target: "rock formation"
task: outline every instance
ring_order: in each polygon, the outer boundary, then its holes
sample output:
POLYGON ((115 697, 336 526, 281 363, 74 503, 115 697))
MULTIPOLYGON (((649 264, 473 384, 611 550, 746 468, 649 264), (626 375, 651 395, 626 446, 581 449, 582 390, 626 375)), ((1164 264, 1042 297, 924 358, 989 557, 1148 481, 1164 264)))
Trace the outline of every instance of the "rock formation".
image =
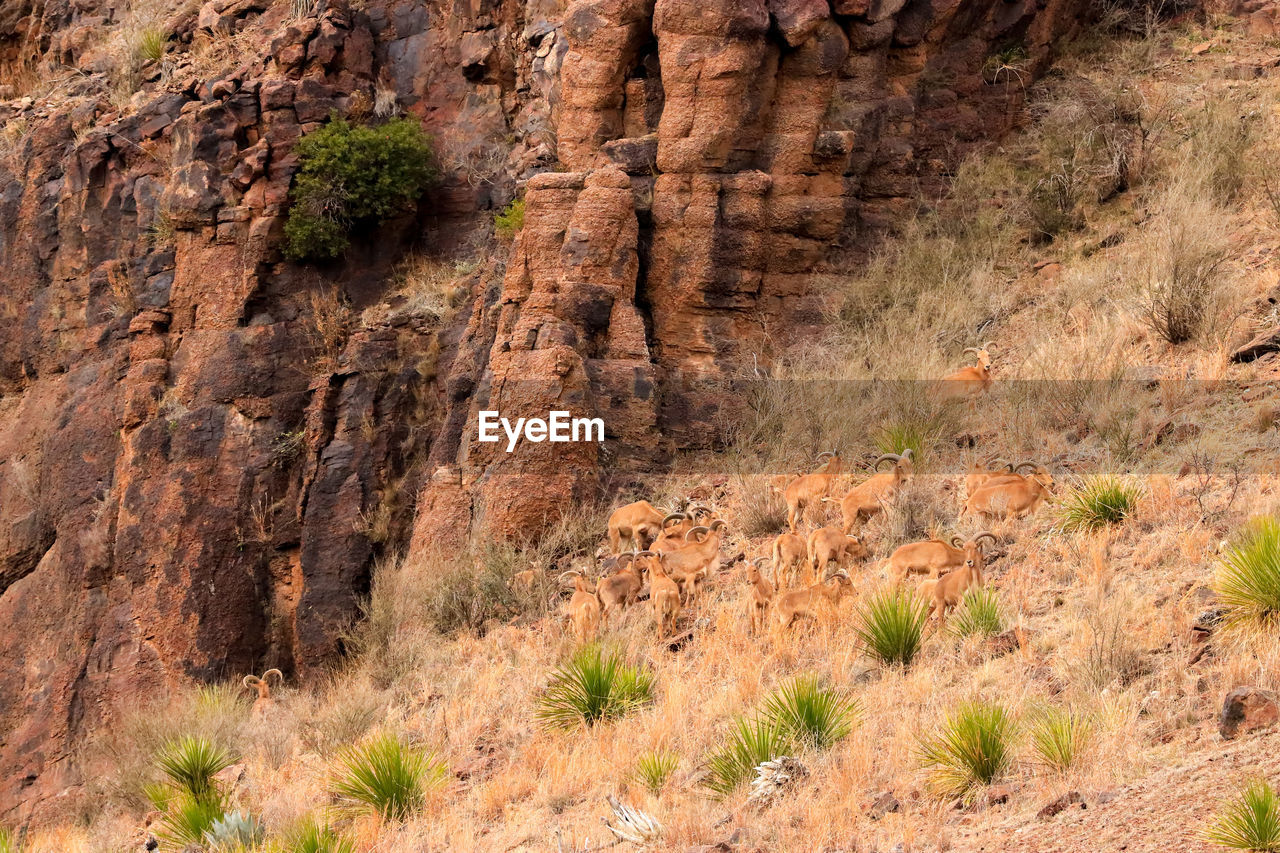
POLYGON ((1066 0, 578 0, 563 10, 550 0, 480 0, 443 7, 399 0, 318 3, 303 15, 283 0, 209 0, 163 19, 174 48, 134 68, 100 43, 127 20, 120 0, 18 0, 0 14, 0 204, 0 624, 6 668, 0 675, 0 816, 27 813, 74 781, 72 745, 142 690, 188 679, 219 680, 269 665, 304 674, 337 651, 378 555, 484 525, 493 532, 533 532, 569 500, 593 497, 611 472, 657 469, 674 450, 714 445, 734 403, 731 380, 821 324, 822 295, 813 281, 832 253, 855 253, 977 144, 1008 129, 1022 87, 982 72, 990 56, 1016 44, 1033 74, 1083 4, 1066 0), (421 208, 329 268, 285 264, 278 253, 296 140, 334 113, 364 115, 391 101, 433 132, 447 178, 421 208), (390 269, 418 237, 443 252, 472 241, 521 189, 527 223, 510 248, 464 280, 470 296, 455 326, 404 311, 361 322, 357 313, 390 297, 390 269), (605 446, 525 444, 512 453, 475 440, 476 413, 485 407, 513 417, 561 408, 606 420, 605 446), (58 81, 36 98, 17 91, 33 75, 58 81), (137 94, 117 95, 124 72, 136 75, 137 94))

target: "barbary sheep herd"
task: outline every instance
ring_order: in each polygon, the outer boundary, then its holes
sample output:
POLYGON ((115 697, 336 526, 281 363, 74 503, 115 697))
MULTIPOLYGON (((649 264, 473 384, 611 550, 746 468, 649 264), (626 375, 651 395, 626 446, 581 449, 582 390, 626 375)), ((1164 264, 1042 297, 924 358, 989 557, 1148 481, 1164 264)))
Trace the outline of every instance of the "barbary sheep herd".
MULTIPOLYGON (((867 521, 889 508, 915 475, 912 449, 875 458, 871 475, 838 498, 831 497, 846 470, 838 451, 823 452, 815 459, 816 469, 773 486, 787 506, 786 529, 774 538, 769 553, 746 562, 748 609, 752 633, 760 633, 769 625, 783 632, 801 618, 816 618, 822 608, 834 605, 854 586, 848 567, 870 554, 862 531, 867 521), (839 504, 841 523, 817 526, 804 535, 800 529, 810 515, 823 512, 826 504, 839 504)), ((682 610, 696 600, 702 586, 720 570, 726 522, 706 506, 694 505, 669 513, 642 499, 614 510, 607 523, 607 545, 597 554, 600 576, 594 584, 578 569, 560 574, 560 583, 573 582, 574 592, 564 611, 580 642, 596 637, 602 625, 647 597, 659 639, 671 636, 682 610)), ((913 575, 926 575, 917 591, 930 606, 930 618, 942 622, 970 589, 983 587, 988 543, 997 544, 997 535, 984 530, 966 540, 956 535, 948 541, 933 537, 899 546, 882 565, 889 578, 899 586, 913 575)), ((994 456, 974 461, 963 475, 960 517, 987 520, 1020 519, 1036 512, 1050 497, 1054 482, 1048 468, 1031 460, 1013 466, 994 456)), ((965 351, 974 353, 978 364, 945 377, 941 386, 943 399, 972 399, 990 387, 990 344, 965 351)))

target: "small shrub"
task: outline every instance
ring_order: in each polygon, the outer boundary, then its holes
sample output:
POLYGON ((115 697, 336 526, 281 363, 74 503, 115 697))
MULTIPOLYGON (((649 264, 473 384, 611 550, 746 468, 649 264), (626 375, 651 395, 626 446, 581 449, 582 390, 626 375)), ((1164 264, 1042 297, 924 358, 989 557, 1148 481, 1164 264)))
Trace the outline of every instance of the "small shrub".
POLYGON ((637 762, 632 774, 634 779, 641 784, 652 794, 656 795, 661 792, 667 781, 678 765, 679 757, 677 753, 666 750, 656 750, 641 755, 637 762))
POLYGON ((156 28, 145 28, 138 36, 136 51, 137 58, 141 61, 160 61, 164 55, 168 39, 168 35, 164 30, 156 28))
POLYGON ((859 608, 855 632, 869 654, 883 664, 909 666, 918 654, 922 645, 924 629, 928 618, 928 609, 924 600, 912 591, 898 588, 885 588, 874 595, 859 608))
POLYGON ((897 423, 884 426, 875 436, 874 443, 877 450, 881 453, 903 454, 907 449, 912 450, 912 461, 915 468, 920 469, 927 460, 928 455, 940 440, 941 434, 937 425, 926 421, 897 423))
POLYGON ((1114 476, 1099 476, 1088 480, 1071 490, 1062 500, 1061 513, 1061 526, 1065 531, 1094 531, 1123 521, 1132 514, 1143 495, 1143 489, 1136 484, 1114 476))
POLYGON ((948 630, 955 636, 963 638, 975 635, 982 637, 990 637, 1000 633, 1004 627, 1004 620, 998 595, 991 588, 969 589, 948 624, 948 630))
POLYGON ((921 740, 920 752, 924 764, 931 769, 930 785, 936 794, 943 797, 970 797, 977 788, 990 784, 1001 776, 1012 763, 1015 726, 1013 717, 1003 706, 992 703, 969 703, 962 706, 944 722, 939 732, 921 740))
POLYGON ((822 685, 816 676, 800 676, 785 684, 764 701, 763 714, 777 726, 787 740, 794 744, 825 750, 849 734, 857 720, 858 708, 855 702, 822 685))
POLYGON ((605 653, 597 644, 584 647, 554 673, 548 686, 538 700, 537 717, 549 727, 567 729, 581 723, 591 726, 597 723, 618 718, 651 701, 653 696, 654 676, 647 668, 627 665, 617 653, 605 653))
POLYGON ((748 482, 747 478, 739 477, 737 492, 740 496, 740 507, 737 517, 737 526, 744 537, 774 536, 786 526, 787 508, 785 503, 777 492, 760 478, 753 482, 748 482))
POLYGON ((396 117, 377 127, 354 126, 334 116, 327 125, 303 137, 296 146, 298 168, 290 194, 291 206, 285 229, 285 255, 294 261, 331 259, 342 255, 348 247, 353 229, 368 228, 410 208, 435 177, 430 141, 416 121, 396 117))
POLYGON ((758 716, 753 718, 742 717, 735 720, 725 745, 711 754, 707 760, 708 774, 703 782, 706 787, 723 796, 727 796, 754 777, 758 764, 782 756, 789 751, 789 745, 783 732, 775 721, 758 716))
POLYGON ((231 753, 203 737, 190 736, 169 743, 157 756, 157 764, 174 788, 198 802, 215 802, 218 798, 214 776, 233 763, 234 759, 231 753))
POLYGON ((430 788, 443 782, 447 769, 432 753, 405 745, 395 735, 383 734, 363 744, 350 747, 339 756, 337 771, 330 790, 348 811, 369 811, 387 820, 403 821, 420 811, 430 788))
POLYGON ((209 799, 198 799, 184 793, 176 796, 168 805, 161 816, 156 836, 165 850, 184 850, 193 845, 200 847, 206 843, 206 835, 224 815, 225 803, 220 796, 209 799))
POLYGON ((1224 556, 1216 570, 1213 586, 1219 600, 1227 609, 1225 620, 1234 627, 1251 626, 1261 628, 1275 627, 1280 621, 1280 517, 1262 517, 1247 525, 1224 556))
POLYGON ((1051 707, 1043 710, 1032 721, 1030 727, 1031 744, 1039 762, 1051 771, 1064 773, 1074 765, 1088 744, 1092 734, 1092 720, 1087 716, 1070 709, 1051 707))
POLYGON ((286 850, 290 853, 355 853, 356 847, 353 841, 337 833, 326 824, 322 823, 313 817, 309 816, 287 835, 286 850))
POLYGON ((1245 788, 1224 804, 1204 832, 1204 840, 1231 849, 1274 853, 1280 850, 1280 799, 1273 788, 1264 780, 1259 779, 1249 783, 1245 788))
POLYGON ((494 216, 494 229, 497 236, 504 241, 510 241, 522 227, 524 223, 525 203, 524 199, 515 199, 494 216))

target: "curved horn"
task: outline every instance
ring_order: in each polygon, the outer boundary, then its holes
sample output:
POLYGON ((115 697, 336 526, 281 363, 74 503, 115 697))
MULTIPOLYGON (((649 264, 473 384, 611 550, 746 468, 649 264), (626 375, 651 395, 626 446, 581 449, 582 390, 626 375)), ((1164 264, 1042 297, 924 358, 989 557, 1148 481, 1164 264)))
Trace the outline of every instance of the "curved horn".
POLYGON ((878 457, 873 464, 873 470, 878 469, 883 461, 889 460, 895 463, 899 461, 902 458, 899 454, 887 453, 878 457))
POLYGON ((827 451, 820 453, 815 457, 815 461, 820 462, 835 456, 836 454, 831 451, 827 451))
POLYGON ((246 675, 242 681, 243 686, 254 688, 262 681, 257 676, 251 675, 246 675))
POLYGON ((960 536, 956 535, 950 540, 952 547, 958 548, 962 548, 964 544, 964 540, 960 536))
POLYGON ((700 503, 689 508, 688 513, 695 518, 700 514, 712 515, 714 511, 700 503))
POLYGON ((1039 467, 1038 463, 1029 460, 1018 463, 1012 470, 1016 473, 1021 471, 1024 467, 1028 467, 1034 470, 1039 467))
POLYGON ((625 560, 625 563, 630 563, 637 554, 634 552, 625 552, 618 555, 615 559, 615 565, 619 567, 623 566, 625 560))
POLYGON ((715 531, 725 527, 727 523, 722 519, 716 519, 710 523, 709 530, 711 531, 715 531))
POLYGON ((978 348, 974 347, 968 347, 963 350, 963 354, 973 353, 976 355, 978 352, 978 348))
POLYGON ((909 447, 902 452, 901 456, 909 461, 911 461, 913 457, 913 449, 909 447))
POLYGON ((674 512, 666 515, 661 522, 661 525, 664 529, 671 520, 676 519, 684 520, 688 518, 687 514, 683 512, 674 512))
POLYGON ((694 534, 699 532, 708 533, 710 532, 710 528, 703 526, 697 526, 686 532, 685 536, 686 542, 694 534))
POLYGON ((563 583, 566 577, 583 577, 582 572, 577 570, 569 570, 560 574, 557 578, 557 583, 563 583))
POLYGON ((989 531, 982 531, 973 537, 972 541, 976 543, 980 542, 984 539, 990 539, 995 544, 999 542, 998 537, 993 533, 989 531))
POLYGON ((755 566, 760 566, 767 562, 770 558, 766 556, 761 556, 756 558, 751 561, 755 566))
POLYGON ((264 681, 268 680, 269 676, 273 675, 277 676, 278 680, 282 685, 283 681, 283 674, 280 669, 272 668, 263 673, 262 678, 264 681))
POLYGON ((633 555, 636 557, 650 557, 655 556, 655 552, 648 550, 644 550, 646 551, 637 552, 633 555))
POLYGON ((989 341, 984 344, 982 348, 989 351, 996 347, 996 342, 992 341, 989 341))

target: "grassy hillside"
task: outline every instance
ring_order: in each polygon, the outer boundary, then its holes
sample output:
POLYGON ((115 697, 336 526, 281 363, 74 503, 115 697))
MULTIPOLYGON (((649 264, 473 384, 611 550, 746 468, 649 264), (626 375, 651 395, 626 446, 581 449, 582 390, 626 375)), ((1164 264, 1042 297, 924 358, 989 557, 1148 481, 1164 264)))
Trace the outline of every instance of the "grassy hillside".
MULTIPOLYGON (((324 684, 278 689, 258 708, 238 683, 144 700, 82 755, 83 790, 68 799, 65 825, 31 831, 23 851, 118 851, 155 833, 169 850, 183 849, 174 829, 193 795, 158 767, 185 737, 200 737, 231 766, 210 783, 205 799, 260 822, 266 834, 245 830, 250 850, 580 850, 609 844, 607 795, 648 813, 664 827, 654 848, 678 850, 735 839, 724 849, 801 850, 1209 850, 1201 835, 1221 799, 1257 773, 1278 780, 1273 735, 1225 746, 1215 726, 1223 695, 1237 685, 1280 689, 1280 637, 1274 617, 1217 629, 1201 655, 1191 625, 1218 602, 1223 558, 1246 543, 1249 519, 1277 513, 1277 359, 1233 364, 1231 351, 1280 319, 1280 184, 1275 41, 1249 36, 1242 20, 1175 23, 1139 36, 1098 35, 1071 47, 1044 79, 1032 85, 1011 54, 992 67, 993 84, 1030 87, 1023 130, 957 173, 951 195, 924 206, 867 266, 830 272, 830 335, 817 346, 773 355, 773 377, 752 387, 750 417, 723 455, 689 460, 645 495, 659 504, 693 496, 729 522, 723 568, 678 623, 693 636, 676 651, 657 640, 647 602, 602 626, 602 648, 617 655, 632 688, 592 725, 549 722, 545 703, 579 647, 563 616, 558 574, 602 543, 608 507, 578 511, 535 549, 477 540, 465 551, 420 554, 382 566, 349 660, 324 684), (753 636, 744 556, 766 555, 786 509, 768 486, 781 473, 807 469, 816 451, 839 447, 849 464, 907 445, 916 449, 918 477, 864 532, 871 555, 848 566, 853 589, 819 619, 753 636), (868 608, 889 588, 883 561, 899 545, 928 533, 972 535, 982 525, 958 518, 965 466, 988 454, 1043 461, 1054 470, 1056 500, 1028 519, 991 524, 1000 552, 987 569, 987 608, 930 627, 910 665, 881 663, 869 650, 868 608), (967 364, 963 349, 994 340, 995 377, 1009 381, 974 405, 941 405, 930 379, 967 364), (769 803, 756 804, 729 771, 755 749, 796 757, 808 773, 769 803), (361 806, 357 770, 379 757, 411 783, 361 806), (1041 820, 1040 808, 1075 791, 1090 807, 1041 820), (777 703, 808 707, 813 727, 778 724, 777 703), (977 761, 953 761, 951 743, 978 737, 977 761), (1129 502, 1097 498, 1098 477, 1110 475, 1129 502), (525 588, 512 577, 532 567, 539 576, 525 588)), ((867 475, 855 467, 834 495, 867 475)))

